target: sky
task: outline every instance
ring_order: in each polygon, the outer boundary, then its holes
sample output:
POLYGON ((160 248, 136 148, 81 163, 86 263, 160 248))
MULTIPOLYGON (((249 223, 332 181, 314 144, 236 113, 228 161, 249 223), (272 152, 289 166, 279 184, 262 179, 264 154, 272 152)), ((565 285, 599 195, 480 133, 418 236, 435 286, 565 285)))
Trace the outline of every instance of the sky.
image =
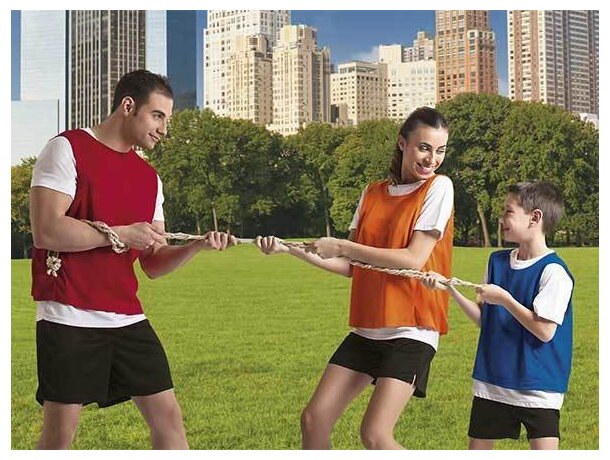
MULTIPOLYGON (((381 44, 399 44, 411 46, 418 31, 426 31, 433 35, 435 31, 435 11, 393 11, 389 10, 364 11, 360 10, 354 11, 345 10, 337 11, 314 11, 292 10, 291 14, 292 24, 303 24, 315 27, 318 32, 318 45, 330 47, 331 61, 334 64, 356 59, 368 61, 377 59, 377 47, 381 44)), ((506 11, 490 11, 490 25, 496 34, 497 70, 499 77, 499 93, 507 96, 507 32, 506 11)))
MULTIPOLYGON (((403 10, 399 11, 385 10, 291 10, 292 24, 304 24, 316 28, 318 32, 318 45, 330 47, 331 63, 336 64, 356 59, 368 61, 374 61, 377 57, 377 47, 381 44, 399 44, 411 46, 417 32, 422 30, 434 34, 434 10, 403 10)), ((507 38, 506 11, 493 10, 490 15, 490 24, 496 35, 497 68, 500 94, 507 95, 507 38)), ((13 11, 11 20, 12 24, 11 35, 12 40, 11 53, 12 57, 11 100, 19 100, 19 53, 18 49, 19 39, 19 11, 13 11)), ((204 15, 204 28, 206 23, 206 15, 204 15)))

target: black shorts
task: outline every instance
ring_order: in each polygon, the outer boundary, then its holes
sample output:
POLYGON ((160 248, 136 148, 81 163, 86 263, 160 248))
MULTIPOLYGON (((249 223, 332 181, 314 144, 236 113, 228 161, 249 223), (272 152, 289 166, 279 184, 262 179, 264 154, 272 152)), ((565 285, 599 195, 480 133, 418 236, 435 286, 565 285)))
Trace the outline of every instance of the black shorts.
POLYGON ((173 387, 169 366, 163 347, 147 319, 128 326, 117 328, 94 328, 69 326, 42 320, 37 322, 36 336, 37 348, 38 389, 36 395, 37 400, 41 405, 45 401, 88 404, 96 402, 99 407, 106 407, 129 400, 133 396, 144 396, 157 393, 173 387))
POLYGON ((537 408, 530 408, 511 405, 477 397, 473 397, 468 435, 472 438, 481 439, 501 439, 506 438, 519 439, 522 424, 526 427, 528 440, 547 437, 560 438, 559 427, 560 411, 555 409, 537 408))
POLYGON ((330 358, 329 363, 334 364, 373 376, 373 385, 379 377, 388 377, 398 379, 415 385, 414 395, 421 398, 425 398, 430 365, 436 351, 432 346, 423 342, 406 338, 399 338, 387 340, 374 340, 366 338, 352 332, 348 335, 330 358))

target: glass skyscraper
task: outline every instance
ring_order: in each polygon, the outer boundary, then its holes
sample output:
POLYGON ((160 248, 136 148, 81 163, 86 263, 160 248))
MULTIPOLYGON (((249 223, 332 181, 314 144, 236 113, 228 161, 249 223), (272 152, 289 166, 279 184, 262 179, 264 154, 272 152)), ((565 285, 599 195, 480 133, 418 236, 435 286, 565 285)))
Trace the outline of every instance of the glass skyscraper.
POLYGON ((165 75, 169 78, 174 94, 174 110, 202 107, 202 92, 203 52, 202 48, 203 36, 203 11, 184 10, 176 11, 167 11, 148 11, 146 17, 147 22, 146 43, 146 65, 148 70, 165 75))

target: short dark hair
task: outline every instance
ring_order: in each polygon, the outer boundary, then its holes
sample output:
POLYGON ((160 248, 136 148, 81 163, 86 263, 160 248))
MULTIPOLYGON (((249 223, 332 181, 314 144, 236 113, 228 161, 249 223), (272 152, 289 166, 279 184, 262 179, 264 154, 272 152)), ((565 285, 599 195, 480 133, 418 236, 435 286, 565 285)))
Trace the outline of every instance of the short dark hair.
POLYGON ((114 112, 120 105, 123 98, 130 97, 135 101, 136 109, 147 102, 150 94, 156 92, 163 94, 173 100, 173 93, 169 81, 165 76, 142 69, 138 69, 123 75, 115 87, 113 102, 111 112, 114 112))
MULTIPOLYGON (((416 109, 410 114, 404 122, 399 131, 399 135, 407 141, 410 134, 414 131, 421 125, 429 126, 429 127, 448 130, 448 122, 440 112, 436 109, 424 106, 416 109)), ((392 158, 390 169, 390 177, 394 185, 402 183, 402 177, 401 173, 403 152, 401 150, 397 141, 394 154, 392 158)))
POLYGON ((514 196, 521 207, 530 212, 539 209, 543 215, 543 232, 546 234, 554 230, 564 214, 564 203, 560 189, 549 181, 540 181, 536 182, 524 181, 507 187, 507 193, 514 196))

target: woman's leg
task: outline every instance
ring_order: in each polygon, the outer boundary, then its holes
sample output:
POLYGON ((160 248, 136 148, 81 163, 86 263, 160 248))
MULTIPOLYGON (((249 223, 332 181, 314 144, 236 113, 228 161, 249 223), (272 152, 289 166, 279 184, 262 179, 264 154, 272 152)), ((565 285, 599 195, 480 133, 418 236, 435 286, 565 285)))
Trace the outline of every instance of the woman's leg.
POLYGON ((414 392, 415 388, 412 384, 406 382, 398 379, 385 377, 379 378, 363 419, 361 426, 361 438, 364 445, 368 449, 404 449, 401 445, 394 440, 394 428, 404 408, 414 392))
POLYGON ((311 399, 303 411, 301 417, 302 445, 304 449, 327 449, 331 448, 330 436, 333 426, 349 403, 363 391, 372 381, 372 376, 333 364, 328 364, 311 399))

